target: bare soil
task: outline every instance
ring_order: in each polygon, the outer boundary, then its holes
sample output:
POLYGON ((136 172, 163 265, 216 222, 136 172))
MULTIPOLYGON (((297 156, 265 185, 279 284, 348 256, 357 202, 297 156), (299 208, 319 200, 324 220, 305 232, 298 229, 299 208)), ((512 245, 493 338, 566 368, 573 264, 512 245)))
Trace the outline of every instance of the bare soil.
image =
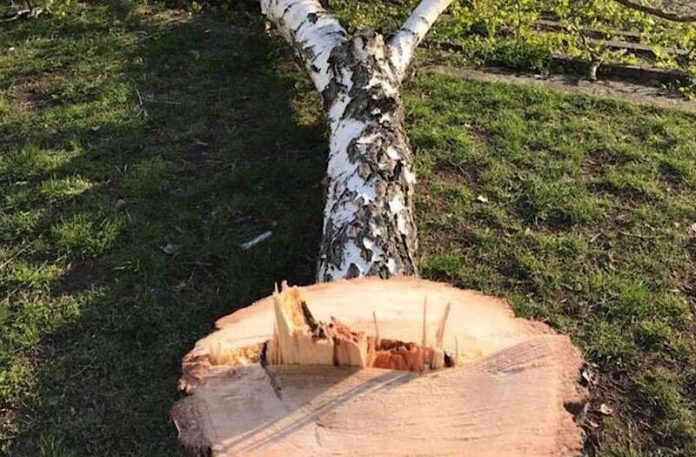
POLYGON ((528 86, 532 85, 571 93, 616 98, 638 104, 696 112, 696 100, 687 100, 677 94, 670 93, 658 87, 617 80, 601 80, 592 82, 579 75, 543 75, 530 72, 523 72, 497 67, 486 67, 480 70, 470 68, 443 66, 429 66, 419 70, 449 75, 468 80, 491 82, 504 81, 512 84, 528 86))

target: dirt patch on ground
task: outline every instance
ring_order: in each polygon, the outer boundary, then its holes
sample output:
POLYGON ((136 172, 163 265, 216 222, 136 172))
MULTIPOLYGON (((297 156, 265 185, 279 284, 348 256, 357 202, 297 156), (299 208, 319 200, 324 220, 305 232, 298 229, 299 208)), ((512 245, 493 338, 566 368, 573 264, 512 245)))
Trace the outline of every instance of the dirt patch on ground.
POLYGON ((51 98, 47 97, 45 91, 54 84, 69 80, 69 75, 59 72, 44 73, 18 76, 13 80, 8 89, 8 94, 14 99, 17 106, 21 111, 31 111, 37 109, 43 108, 51 104, 51 98))
POLYGON ((71 294, 85 290, 102 281, 109 271, 92 259, 86 260, 76 260, 69 263, 67 267, 66 271, 60 279, 53 291, 54 295, 71 294))
POLYGON ((621 81, 611 80, 603 80, 592 82, 578 75, 542 75, 529 72, 518 72, 496 67, 487 67, 481 70, 466 68, 443 66, 430 66, 420 70, 447 75, 469 80, 488 82, 498 82, 502 81, 517 85, 535 86, 577 94, 609 97, 624 100, 638 104, 696 112, 696 101, 689 101, 675 94, 666 93, 662 88, 621 81))
MULTIPOLYGON (((245 27, 230 23, 221 21, 213 16, 209 16, 205 14, 193 14, 183 10, 175 9, 158 8, 150 5, 136 5, 132 10, 141 17, 153 21, 159 24, 174 25, 189 22, 193 22, 205 28, 206 33, 212 32, 226 36, 233 36, 237 35, 250 36, 260 36, 264 33, 262 28, 245 27)), ((127 10, 127 6, 122 7, 127 10)), ((260 20, 258 24, 263 24, 260 20)))

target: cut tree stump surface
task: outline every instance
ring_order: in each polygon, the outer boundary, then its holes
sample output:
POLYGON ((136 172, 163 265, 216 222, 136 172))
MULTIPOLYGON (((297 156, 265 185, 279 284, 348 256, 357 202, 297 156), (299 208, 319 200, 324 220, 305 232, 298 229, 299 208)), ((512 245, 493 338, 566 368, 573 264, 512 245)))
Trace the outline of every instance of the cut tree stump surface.
POLYGON ((583 359, 567 337, 558 334, 542 323, 515 318, 509 306, 502 300, 415 278, 398 278, 389 280, 358 279, 320 284, 301 289, 313 317, 328 323, 332 315, 354 330, 375 334, 373 311, 377 317, 380 337, 420 343, 423 329, 423 302, 427 295, 426 340, 434 341, 438 323, 448 302, 451 306, 442 348, 450 354, 458 354, 459 366, 421 373, 370 368, 294 365, 263 366, 258 362, 262 344, 273 338, 274 313, 272 296, 217 321, 218 330, 200 341, 184 359, 180 388, 189 394, 171 409, 183 449, 190 455, 230 456, 235 455, 378 455, 573 456, 581 452, 583 435, 574 418, 586 400, 586 391, 579 382, 583 359))

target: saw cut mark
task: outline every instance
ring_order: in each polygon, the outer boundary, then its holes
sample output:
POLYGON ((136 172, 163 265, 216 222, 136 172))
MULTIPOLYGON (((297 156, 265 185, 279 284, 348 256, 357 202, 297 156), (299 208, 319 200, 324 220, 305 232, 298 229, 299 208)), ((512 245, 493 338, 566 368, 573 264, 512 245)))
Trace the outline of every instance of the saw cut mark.
POLYGON ((282 387, 279 379, 273 371, 269 369, 269 366, 266 359, 267 355, 268 344, 266 342, 263 346, 263 350, 261 355, 260 364, 263 369, 268 377, 269 382, 271 385, 278 399, 282 401, 283 400, 282 391, 282 387))
POLYGON ((174 406, 172 413, 186 455, 221 457, 244 456, 406 455, 460 455, 474 457, 569 457, 581 454, 583 433, 575 418, 587 400, 587 389, 579 382, 583 359, 568 337, 557 334, 544 324, 514 317, 508 304, 499 299, 416 278, 358 279, 313 285, 299 289, 283 286, 283 290, 217 321, 218 330, 200 341, 184 359, 181 387, 189 395, 174 406), (260 348, 258 365, 212 365, 219 362, 237 363, 250 347, 260 348))
POLYGON ((281 327, 296 324, 303 329, 305 344, 311 347, 313 335, 316 345, 326 348, 322 364, 392 368, 405 367, 419 371, 420 355, 410 343, 422 344, 423 330, 422 308, 424 297, 428 298, 426 325, 432 355, 425 354, 431 369, 461 366, 535 335, 553 332, 543 324, 515 318, 506 302, 476 292, 459 290, 446 285, 412 278, 395 278, 387 281, 376 279, 358 279, 303 287, 301 292, 286 287, 281 295, 279 283, 275 294, 217 321, 218 330, 198 342, 182 361, 183 374, 178 389, 190 394, 208 378, 222 375, 236 367, 259 362, 262 345, 267 344, 266 362, 270 365, 300 362, 280 359, 279 336, 281 327), (280 296, 294 298, 299 307, 285 310, 280 319, 276 315, 276 301, 280 296), (344 331, 339 324, 347 328, 344 337, 353 331, 353 337, 341 338, 334 362, 334 344, 329 336, 344 331), (308 324, 305 315, 308 310, 317 326, 308 324), (326 339, 317 331, 319 327, 326 332, 326 339), (359 345, 358 341, 366 341, 367 347, 359 345))

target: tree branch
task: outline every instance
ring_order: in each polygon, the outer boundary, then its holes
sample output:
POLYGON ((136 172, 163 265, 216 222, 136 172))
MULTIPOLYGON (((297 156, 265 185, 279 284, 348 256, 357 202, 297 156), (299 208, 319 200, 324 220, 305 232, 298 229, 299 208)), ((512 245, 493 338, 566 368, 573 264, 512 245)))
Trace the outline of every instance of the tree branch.
POLYGON ((696 22, 696 14, 686 13, 688 14, 680 14, 676 12, 672 12, 629 0, 613 0, 628 8, 665 19, 674 22, 685 23, 696 22))
POLYGON ((325 10, 317 0, 260 0, 262 12, 270 21, 274 23, 285 38, 296 50, 306 67, 316 88, 321 92, 325 89, 331 78, 331 70, 328 61, 332 50, 339 44, 345 41, 347 34, 336 18, 325 10))
POLYGON ((405 74, 406 70, 412 59, 415 49, 422 40, 437 19, 453 0, 422 0, 421 2, 394 37, 390 40, 391 54, 390 59, 399 78, 403 78, 405 74))

